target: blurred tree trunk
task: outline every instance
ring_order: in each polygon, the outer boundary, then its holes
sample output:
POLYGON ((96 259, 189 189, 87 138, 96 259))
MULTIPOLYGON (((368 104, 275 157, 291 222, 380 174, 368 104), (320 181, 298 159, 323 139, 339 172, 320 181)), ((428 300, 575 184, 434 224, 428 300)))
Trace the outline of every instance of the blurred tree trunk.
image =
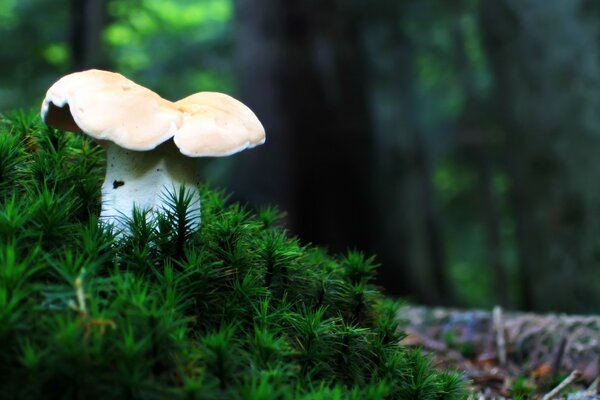
POLYGON ((105 12, 106 0, 70 0, 71 14, 71 38, 70 42, 71 46, 71 69, 76 71, 95 67, 100 69, 104 63, 102 40, 102 34, 105 24, 105 12))
POLYGON ((511 179, 511 203, 514 214, 516 229, 516 240, 519 259, 519 275, 520 307, 524 309, 531 309, 533 305, 533 297, 534 263, 540 256, 536 251, 538 238, 534 226, 533 213, 529 212, 534 206, 531 198, 534 194, 529 192, 527 180, 534 177, 528 176, 527 163, 531 157, 530 150, 530 145, 527 141, 529 136, 527 132, 523 132, 514 118, 514 110, 512 106, 512 100, 515 95, 515 84, 514 69, 505 61, 515 56, 513 47, 516 37, 518 19, 502 1, 484 3, 482 10, 482 17, 481 24, 484 35, 484 42, 490 58, 495 79, 493 107, 497 110, 496 119, 502 126, 507 137, 507 145, 505 153, 509 158, 506 162, 507 171, 511 179))
POLYGON ((354 246, 370 252, 372 239, 379 228, 372 217, 372 182, 373 176, 372 141, 366 104, 362 56, 357 42, 356 27, 351 15, 341 2, 330 0, 306 0, 264 1, 236 0, 237 41, 236 46, 242 99, 254 110, 265 126, 267 134, 267 144, 238 157, 233 187, 238 196, 255 204, 274 203, 288 211, 291 229, 305 241, 328 246, 336 252, 354 246))
POLYGON ((497 166, 495 152, 497 144, 488 120, 491 114, 489 102, 481 94, 481 90, 475 87, 475 83, 470 70, 466 46, 467 40, 463 27, 458 22, 454 29, 455 34, 454 46, 457 56, 459 69, 462 73, 462 82, 465 93, 465 107, 460 123, 460 128, 463 132, 457 144, 465 154, 466 162, 470 168, 478 172, 478 201, 481 207, 482 222, 486 235, 486 250, 487 262, 492 280, 492 288, 496 304, 506 307, 510 306, 508 295, 510 291, 506 268, 502 259, 501 220, 501 213, 498 196, 494 184, 494 173, 497 166))
MULTIPOLYGON (((435 203, 432 179, 431 162, 429 157, 418 127, 413 132, 414 167, 418 176, 418 187, 420 195, 425 235, 426 249, 429 259, 431 273, 433 293, 429 296, 436 304, 445 305, 449 305, 454 303, 454 296, 451 281, 449 277, 446 260, 442 227, 439 211, 435 203)), ((411 112, 409 107, 405 112, 411 112)))
POLYGON ((482 3, 481 28, 484 33, 485 45, 494 75, 495 121, 506 135, 506 167, 511 179, 512 201, 520 262, 522 308, 559 311, 587 308, 599 297, 581 289, 588 287, 586 281, 597 279, 597 274, 592 267, 598 260, 597 236, 600 201, 597 191, 589 190, 590 182, 600 181, 600 167, 596 160, 600 148, 600 117, 596 110, 600 107, 600 82, 597 78, 600 58, 597 43, 598 32, 597 21, 582 13, 583 1, 550 0, 543 2, 531 0, 500 0, 482 3))
POLYGON ((429 303, 445 305, 453 304, 454 298, 446 262, 442 226, 438 209, 435 203, 431 162, 427 146, 423 137, 423 127, 420 119, 421 111, 421 105, 417 95, 415 85, 416 75, 413 69, 413 54, 412 45, 404 33, 396 29, 394 35, 399 53, 405 53, 397 59, 398 73, 396 79, 396 90, 401 99, 400 110, 408 124, 404 126, 405 131, 396 133, 408 135, 408 151, 410 170, 414 176, 410 195, 413 199, 415 208, 417 212, 415 223, 421 226, 416 228, 413 232, 418 234, 421 230, 425 254, 431 279, 431 286, 427 285, 426 298, 429 303))
POLYGON ((502 257, 500 233, 500 213, 497 196, 494 186, 493 177, 493 170, 491 160, 491 156, 487 150, 488 144, 483 144, 476 157, 478 161, 480 196, 482 201, 483 215, 483 219, 486 233, 487 253, 488 263, 490 267, 493 280, 493 287, 496 303, 502 306, 506 307, 510 306, 508 297, 509 289, 508 281, 502 257))
POLYGON ((378 122, 376 142, 378 177, 378 212, 381 228, 379 242, 383 244, 380 251, 381 259, 393 267, 382 269, 382 282, 403 281, 404 285, 397 294, 417 296, 418 301, 430 304, 452 304, 454 299, 448 274, 441 219, 436 203, 432 179, 432 163, 429 145, 425 139, 426 133, 422 118, 423 113, 422 102, 418 95, 417 74, 414 68, 414 52, 413 45, 405 30, 411 15, 411 5, 407 3, 376 1, 365 5, 359 12, 363 19, 364 40, 367 44, 372 90, 371 103, 378 122))

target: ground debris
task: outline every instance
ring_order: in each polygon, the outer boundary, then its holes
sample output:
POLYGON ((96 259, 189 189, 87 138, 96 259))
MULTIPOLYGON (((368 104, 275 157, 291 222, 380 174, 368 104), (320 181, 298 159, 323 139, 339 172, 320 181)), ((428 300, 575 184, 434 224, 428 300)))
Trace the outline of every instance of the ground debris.
POLYGON ((508 399, 512 398, 543 399, 568 399, 573 400, 600 399, 599 385, 600 365, 600 317, 552 314, 542 315, 528 313, 504 312, 499 306, 492 311, 478 310, 472 311, 414 306, 406 306, 399 311, 407 336, 403 343, 408 346, 420 347, 432 355, 434 363, 438 368, 455 368, 461 370, 470 381, 472 399, 508 399))

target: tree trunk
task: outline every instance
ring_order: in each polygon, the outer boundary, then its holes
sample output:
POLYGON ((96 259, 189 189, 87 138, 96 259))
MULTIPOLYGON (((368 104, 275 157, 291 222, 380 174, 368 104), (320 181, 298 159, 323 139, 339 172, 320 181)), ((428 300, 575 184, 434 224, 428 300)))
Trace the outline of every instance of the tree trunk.
POLYGON ((536 259, 535 231, 533 227, 533 217, 529 211, 533 206, 528 193, 528 186, 526 181, 528 173, 526 164, 529 157, 526 139, 527 135, 518 128, 518 124, 514 120, 514 115, 512 107, 513 86, 515 82, 506 63, 506 57, 510 57, 512 49, 510 47, 515 37, 514 33, 517 22, 516 16, 499 1, 492 4, 487 3, 482 6, 481 23, 486 49, 492 65, 492 69, 495 77, 494 96, 495 101, 490 104, 497 110, 495 118, 503 127, 507 137, 505 153, 510 159, 506 161, 506 168, 511 180, 511 201, 516 227, 516 240, 519 259, 519 279, 520 307, 524 309, 531 309, 533 305, 533 266, 536 259))
POLYGON ((370 251, 372 234, 378 230, 372 218, 372 147, 361 66, 361 57, 352 19, 343 7, 334 0, 321 1, 313 0, 263 1, 259 7, 251 0, 236 0, 237 43, 236 49, 240 75, 241 98, 254 110, 265 126, 267 134, 267 144, 239 157, 232 185, 238 197, 255 204, 276 203, 289 212, 289 225, 304 241, 328 246, 335 251, 356 247, 370 251))
POLYGON ((105 22, 105 6, 106 0, 71 0, 71 69, 75 71, 87 69, 95 67, 100 69, 104 62, 102 40, 102 34, 105 22))
POLYGON ((493 280, 493 290, 495 295, 496 303, 505 307, 509 307, 508 298, 509 287, 505 269, 502 259, 500 232, 500 214, 498 202, 493 182, 493 175, 492 164, 490 160, 491 155, 486 150, 489 144, 483 143, 476 156, 479 173, 479 181, 480 195, 483 213, 483 220, 486 232, 487 252, 488 262, 493 280))
POLYGON ((412 11, 412 6, 404 2, 375 1, 359 5, 363 35, 363 41, 366 45, 371 90, 370 101, 376 120, 375 143, 378 193, 377 214, 380 228, 378 242, 380 260, 389 267, 381 269, 380 281, 392 294, 410 296, 421 302, 451 304, 453 300, 451 286, 448 278, 441 220, 436 204, 432 178, 431 160, 428 147, 424 140, 425 128, 420 116, 422 109, 415 82, 417 78, 414 68, 414 56, 411 40, 404 30, 412 11))
POLYGON ((492 280, 492 287, 496 304, 508 307, 509 283, 504 263, 502 258, 501 223, 501 213, 498 196, 495 189, 493 179, 496 166, 494 133, 489 124, 490 115, 494 115, 489 104, 475 84, 469 64, 464 31, 459 23, 455 28, 455 47, 465 95, 465 107, 460 123, 461 134, 462 140, 459 140, 459 145, 466 154, 466 163, 470 169, 478 171, 479 204, 481 205, 482 222, 486 235, 486 248, 487 262, 492 280))
POLYGON ((589 189, 590 183, 600 181, 600 168, 596 161, 600 146, 598 131, 600 117, 597 112, 600 102, 600 81, 596 78, 600 66, 597 43, 598 31, 595 21, 582 13, 583 1, 567 2, 560 0, 502 0, 482 3, 482 28, 495 79, 494 94, 497 126, 506 133, 506 167, 511 177, 513 204, 521 266, 521 294, 523 307, 559 311, 589 308, 596 296, 591 293, 588 282, 598 279, 594 266, 598 261, 597 224, 600 199, 596 191, 589 189))

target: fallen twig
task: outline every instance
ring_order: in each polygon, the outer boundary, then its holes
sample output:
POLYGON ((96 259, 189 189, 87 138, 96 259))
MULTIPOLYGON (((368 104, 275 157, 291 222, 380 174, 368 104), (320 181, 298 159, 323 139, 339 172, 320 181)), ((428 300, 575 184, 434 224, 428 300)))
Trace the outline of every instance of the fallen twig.
POLYGON ((563 336, 559 344, 552 363, 552 376, 553 378, 557 376, 559 374, 567 342, 567 340, 566 336, 563 336))
POLYGON ((498 356, 499 363, 501 366, 505 365, 507 360, 506 351, 504 331, 503 314, 501 306, 495 306, 493 310, 493 322, 494 328, 496 332, 496 345, 498 356))
POLYGON ((578 370, 574 370, 573 372, 558 385, 548 393, 542 397, 542 400, 549 400, 555 397, 563 390, 568 386, 579 378, 581 374, 578 370))
POLYGON ((594 379, 594 380, 586 390, 586 393, 590 395, 595 395, 599 394, 600 381, 600 377, 598 377, 594 379))

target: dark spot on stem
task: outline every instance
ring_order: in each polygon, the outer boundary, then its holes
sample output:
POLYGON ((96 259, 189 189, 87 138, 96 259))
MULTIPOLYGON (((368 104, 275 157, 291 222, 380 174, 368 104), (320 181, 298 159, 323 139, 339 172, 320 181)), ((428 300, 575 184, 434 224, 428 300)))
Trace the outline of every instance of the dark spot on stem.
POLYGON ((119 181, 115 180, 114 182, 113 180, 113 188, 115 189, 119 188, 119 187, 124 185, 125 183, 124 181, 120 181, 119 179, 119 181))

